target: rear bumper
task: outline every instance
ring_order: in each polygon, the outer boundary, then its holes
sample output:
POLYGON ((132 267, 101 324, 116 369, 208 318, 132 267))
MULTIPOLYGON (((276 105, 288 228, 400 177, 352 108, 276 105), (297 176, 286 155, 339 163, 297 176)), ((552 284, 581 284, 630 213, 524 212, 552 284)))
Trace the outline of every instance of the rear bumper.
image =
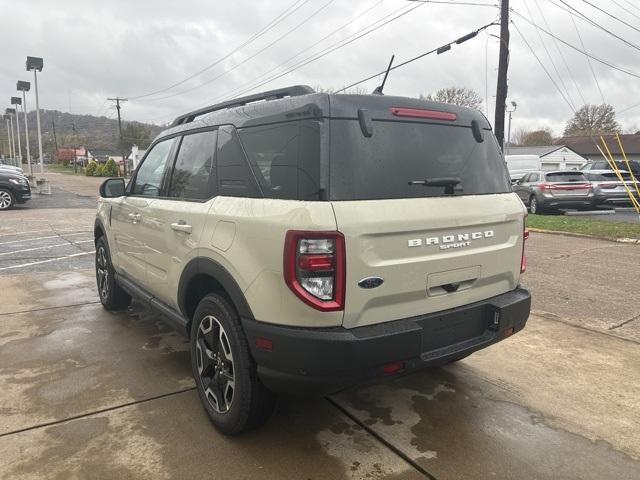
POLYGON ((299 394, 328 394, 373 378, 384 376, 383 366, 402 361, 402 373, 431 365, 442 364, 491 345, 522 329, 529 316, 531 301, 530 293, 521 287, 507 293, 476 303, 436 313, 369 326, 348 329, 341 327, 312 329, 279 326, 242 318, 242 322, 253 356, 257 363, 259 377, 268 388, 276 392, 299 394), (272 341, 271 352, 256 347, 256 337, 272 341))
MULTIPOLYGON (((617 193, 598 195, 594 196, 594 203, 597 205, 631 205, 632 201, 631 200, 626 192, 617 193)), ((634 191, 634 196, 638 201, 640 198, 634 191)))
POLYGON ((541 196, 539 199, 539 204, 547 208, 583 208, 592 207, 594 203, 594 197, 592 196, 587 197, 571 198, 560 198, 545 196, 541 196))

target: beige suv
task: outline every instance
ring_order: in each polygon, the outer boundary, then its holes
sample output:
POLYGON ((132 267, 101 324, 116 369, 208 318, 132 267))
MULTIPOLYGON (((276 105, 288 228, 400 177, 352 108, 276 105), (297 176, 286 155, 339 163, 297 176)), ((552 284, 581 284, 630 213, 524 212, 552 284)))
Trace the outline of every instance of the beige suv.
POLYGON ((235 434, 263 423, 274 409, 275 392, 327 394, 372 378, 389 376, 460 359, 523 329, 530 311, 530 294, 518 284, 524 267, 525 207, 511 188, 505 163, 486 119, 478 111, 415 99, 377 95, 333 95, 298 86, 237 99, 183 115, 155 139, 127 186, 122 179, 108 179, 102 186, 95 228, 97 283, 102 304, 109 310, 126 308, 132 296, 147 304, 190 340, 193 373, 202 403, 213 423, 225 433, 235 434))

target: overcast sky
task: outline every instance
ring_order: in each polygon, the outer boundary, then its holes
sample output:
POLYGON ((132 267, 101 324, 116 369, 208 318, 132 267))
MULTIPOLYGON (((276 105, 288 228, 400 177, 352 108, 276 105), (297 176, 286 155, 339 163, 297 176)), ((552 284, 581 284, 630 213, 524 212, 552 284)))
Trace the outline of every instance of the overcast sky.
MULTIPOLYGON (((0 90, 8 105, 17 80, 34 80, 25 70, 25 56, 44 56, 44 69, 39 77, 41 108, 115 117, 115 111, 105 97, 116 96, 131 98, 123 107, 123 119, 159 123, 167 122, 180 113, 242 93, 298 84, 337 89, 384 69, 392 53, 398 63, 450 41, 498 18, 497 7, 462 5, 465 0, 450 0, 457 5, 418 4, 404 0, 215 0, 56 0, 0 0, 1 23, 0 90), (352 43, 257 88, 250 88, 286 70, 279 65, 296 55, 284 66, 292 66, 327 49, 412 8, 408 13, 352 43), (222 61, 186 82, 158 94, 134 99, 176 84, 226 56, 222 61), (277 17, 280 22, 244 46, 238 49, 277 17)), ((385 89, 386 94, 416 96, 454 85, 475 89, 484 98, 488 90, 489 119, 493 118, 499 40, 488 35, 500 33, 496 26, 441 56, 430 55, 392 73, 385 89)), ((512 128, 550 127, 559 136, 572 111, 512 25, 508 99, 518 102, 512 128)), ((561 89, 566 85, 570 101, 577 104, 603 102, 585 56, 540 33, 556 67, 551 62, 535 28, 514 14, 512 18, 561 89)), ((591 61, 605 100, 614 106, 624 129, 640 128, 640 107, 623 110, 640 103, 640 79, 591 61)), ((576 23, 588 53, 640 76, 640 51, 577 18, 576 23)), ((575 46, 581 45, 569 14, 553 5, 561 0, 511 0, 512 7, 521 14, 575 46)), ((640 45, 640 33, 588 5, 584 0, 564 0, 597 23, 634 44, 640 45)), ((590 0, 594 4, 640 29, 640 3, 636 0, 590 0)), ((362 85, 371 92, 380 81, 376 79, 362 85)), ((499 0, 466 0, 494 6, 499 0)), ((32 95, 27 101, 32 109, 34 104, 32 95)))

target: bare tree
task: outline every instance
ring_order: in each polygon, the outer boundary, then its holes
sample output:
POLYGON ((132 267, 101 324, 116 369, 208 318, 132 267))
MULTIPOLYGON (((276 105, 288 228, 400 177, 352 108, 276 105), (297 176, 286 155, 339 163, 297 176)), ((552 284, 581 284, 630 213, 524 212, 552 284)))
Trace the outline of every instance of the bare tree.
POLYGON ((519 146, 547 146, 553 144, 553 135, 550 129, 546 128, 527 132, 520 141, 519 146))
POLYGON ((428 94, 427 96, 420 95, 421 99, 457 105, 474 109, 480 110, 483 102, 481 96, 473 90, 465 87, 447 87, 439 90, 432 94, 428 94))
POLYGON ((620 126, 616 120, 614 108, 608 104, 602 104, 598 105, 584 105, 575 113, 573 117, 567 124, 564 131, 564 136, 574 136, 611 134, 621 131, 620 126))

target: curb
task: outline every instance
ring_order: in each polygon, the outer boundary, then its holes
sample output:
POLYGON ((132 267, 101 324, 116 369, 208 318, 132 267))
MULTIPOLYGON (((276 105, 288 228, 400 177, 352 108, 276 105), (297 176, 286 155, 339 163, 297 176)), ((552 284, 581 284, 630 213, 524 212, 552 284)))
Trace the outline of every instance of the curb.
POLYGON ((542 233, 568 236, 582 238, 587 238, 596 239, 626 244, 640 244, 640 239, 632 238, 621 238, 617 239, 590 235, 578 233, 550 230, 543 229, 532 227, 526 227, 531 232, 542 233))

